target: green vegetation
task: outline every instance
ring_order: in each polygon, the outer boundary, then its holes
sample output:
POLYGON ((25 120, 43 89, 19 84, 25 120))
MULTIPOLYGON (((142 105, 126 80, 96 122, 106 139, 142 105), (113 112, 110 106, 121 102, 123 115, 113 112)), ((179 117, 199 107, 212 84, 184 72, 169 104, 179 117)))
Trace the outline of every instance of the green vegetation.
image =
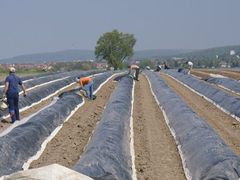
MULTIPOLYGON (((44 73, 43 71, 36 68, 21 68, 16 70, 17 75, 22 76, 20 77, 34 75, 44 73)), ((0 66, 0 80, 4 80, 8 75, 9 74, 8 69, 4 68, 0 66)))
POLYGON ((92 62, 82 61, 80 62, 61 62, 57 63, 53 66, 53 70, 56 71, 64 71, 79 70, 90 70, 96 68, 94 67, 92 62))
MULTIPOLYGON (((21 76, 21 77, 25 76, 29 76, 39 74, 43 74, 46 72, 52 72, 63 71, 82 70, 87 70, 96 69, 93 62, 85 61, 81 61, 77 62, 77 61, 75 62, 62 62, 56 63, 49 65, 45 65, 33 67, 16 67, 15 66, 17 75, 21 76)), ((0 80, 4 80, 8 74, 9 72, 7 67, 4 67, 0 65, 0 80)))
POLYGON ((140 68, 144 69, 147 65, 148 66, 152 69, 154 69, 156 65, 156 63, 155 62, 151 60, 146 59, 139 62, 141 63, 139 64, 140 68))
POLYGON ((29 54, 17 56, 11 58, 7 58, 3 59, 0 60, 2 64, 11 64, 15 63, 22 64, 29 63, 40 64, 48 62, 62 62, 75 60, 79 60, 94 59, 94 52, 90 50, 83 50, 74 49, 70 50, 66 50, 62 51, 45 53, 29 54))
POLYGON ((187 60, 190 60, 195 63, 194 64, 195 67, 210 67, 208 68, 225 66, 230 67, 240 67, 240 46, 225 46, 227 47, 210 48, 210 49, 195 51, 188 53, 179 55, 178 57, 181 57, 187 60), (235 53, 234 55, 230 55, 230 51, 234 51, 235 53))
POLYGON ((129 58, 133 55, 133 48, 136 42, 136 40, 132 34, 125 34, 116 30, 111 31, 113 32, 108 32, 103 34, 99 39, 95 48, 95 54, 98 59, 103 59, 107 60, 108 64, 114 67, 115 70, 119 68, 122 69, 123 67, 123 61, 129 58))

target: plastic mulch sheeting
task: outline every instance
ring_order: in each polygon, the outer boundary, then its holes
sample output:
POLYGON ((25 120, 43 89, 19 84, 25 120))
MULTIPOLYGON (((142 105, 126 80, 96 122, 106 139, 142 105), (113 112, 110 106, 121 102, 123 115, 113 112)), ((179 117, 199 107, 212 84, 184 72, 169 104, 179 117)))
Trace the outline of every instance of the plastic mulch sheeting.
MULTIPOLYGON (((55 104, 41 111, 37 114, 31 118, 25 123, 15 128, 7 134, 0 138, 0 176, 9 174, 17 171, 22 169, 23 164, 31 157, 36 154, 44 140, 56 129, 56 127, 60 126, 64 121, 79 104, 83 102, 82 97, 77 94, 73 92, 65 92, 60 95, 60 97, 55 104)), ((111 72, 109 73, 105 73, 94 78, 94 91, 109 77, 114 73, 111 72)))
MULTIPOLYGON (((40 85, 44 83, 46 83, 56 80, 60 80, 60 79, 69 77, 76 76, 84 71, 71 71, 73 72, 68 72, 52 74, 53 75, 45 76, 41 77, 32 79, 22 83, 24 84, 24 85, 26 89, 36 87, 34 86, 40 85)), ((4 89, 2 88, 0 88, 0 89, 4 89)))
MULTIPOLYGON (((85 72, 77 73, 73 73, 72 76, 65 79, 48 84, 45 85, 35 89, 31 90, 26 97, 20 96, 19 99, 19 108, 20 110, 28 106, 30 106, 34 103, 38 102, 59 90, 59 89, 63 88, 68 85, 74 82, 75 82, 75 78, 78 76, 87 76, 96 73, 95 71, 87 71, 85 72)), ((6 110, 0 110, 0 118, 4 116, 8 115, 8 109, 4 109, 6 110)))
MULTIPOLYGON (((31 79, 29 79, 25 81, 23 81, 23 78, 21 78, 26 89, 35 87, 36 86, 46 83, 51 83, 51 81, 55 81, 60 80, 64 78, 71 77, 76 77, 82 74, 83 73, 93 73, 104 72, 102 71, 67 71, 69 72, 64 72, 52 74, 38 77, 37 76, 31 79)), ((3 87, 0 87, 0 97, 2 97, 2 95, 3 87)), ((29 76, 28 78, 30 78, 29 76)))
MULTIPOLYGON (((51 72, 45 73, 47 72, 44 73, 30 76, 27 76, 21 77, 22 82, 23 81, 25 81, 38 78, 45 77, 46 77, 53 74, 58 74, 62 72, 51 72)), ((0 81, 0 86, 3 85, 4 85, 5 81, 3 80, 4 81, 0 81)))
POLYGON ((184 166, 186 177, 189 179, 203 180, 214 179, 225 179, 234 180, 240 178, 240 159, 223 141, 214 131, 208 124, 189 108, 183 100, 175 94, 161 78, 158 74, 151 72, 145 72, 147 75, 151 83, 152 89, 160 105, 165 112, 167 117, 168 126, 169 126, 178 146, 182 159, 184 166))
POLYGON ((101 119, 98 124, 85 151, 73 169, 77 171, 95 179, 102 179, 106 180, 111 179, 123 179, 125 180, 132 179, 131 175, 132 173, 131 167, 130 142, 130 126, 131 106, 132 96, 133 80, 130 76, 122 77, 116 89, 111 96, 108 102, 101 119))
POLYGON ((228 78, 219 78, 211 77, 206 80, 207 82, 215 84, 220 85, 236 93, 240 93, 240 82, 234 79, 228 78))
POLYGON ((221 107, 229 112, 229 113, 238 117, 240 117, 240 98, 235 96, 231 96, 231 95, 217 88, 216 88, 209 84, 203 81, 193 77, 189 75, 185 75, 181 73, 179 73, 173 70, 165 70, 167 71, 163 71, 168 74, 182 82, 196 91, 205 96, 214 102, 221 107))

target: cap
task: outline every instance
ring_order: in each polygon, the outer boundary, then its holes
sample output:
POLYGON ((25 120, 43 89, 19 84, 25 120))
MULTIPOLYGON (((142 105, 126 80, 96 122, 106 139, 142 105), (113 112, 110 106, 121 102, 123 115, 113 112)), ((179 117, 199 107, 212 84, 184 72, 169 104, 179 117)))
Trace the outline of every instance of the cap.
POLYGON ((16 69, 14 67, 10 67, 9 70, 9 72, 14 73, 15 73, 16 69))
POLYGON ((79 79, 78 77, 74 79, 76 80, 74 81, 79 82, 80 78, 79 79))

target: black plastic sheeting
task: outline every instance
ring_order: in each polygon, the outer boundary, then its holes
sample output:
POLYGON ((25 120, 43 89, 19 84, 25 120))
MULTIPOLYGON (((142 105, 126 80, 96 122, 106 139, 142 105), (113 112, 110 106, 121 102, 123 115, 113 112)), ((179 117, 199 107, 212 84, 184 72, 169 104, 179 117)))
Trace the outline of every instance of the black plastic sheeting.
MULTIPOLYGON (((60 95, 60 97, 55 104, 43 110, 31 118, 25 123, 15 128, 7 134, 0 138, 0 176, 7 175, 22 169, 23 164, 31 157, 37 153, 45 139, 60 125, 63 124, 64 121, 70 114, 79 104, 83 102, 82 97, 73 92, 65 92, 60 95)), ((94 90, 95 90, 114 73, 105 73, 94 78, 94 90)))
POLYGON ((175 94, 161 78, 157 73, 149 72, 145 72, 150 80, 153 91, 157 99, 164 110, 169 121, 169 126, 175 134, 175 139, 178 146, 181 150, 183 155, 183 160, 186 166, 189 171, 190 179, 199 180, 219 179, 234 180, 238 179, 240 176, 240 159, 223 141, 208 125, 208 124, 189 108, 183 100, 175 94))
MULTIPOLYGON (((37 88, 30 91, 26 97, 20 96, 19 99, 19 109, 21 109, 25 107, 30 106, 34 103, 41 101, 41 99, 42 99, 54 93, 58 90, 74 82, 75 82, 75 78, 78 76, 88 76, 93 74, 97 72, 93 71, 85 71, 87 72, 76 73, 72 74, 74 75, 65 79, 48 84, 37 88)), ((9 114, 8 109, 4 109, 6 110, 0 110, 0 118, 9 114)))
POLYGON ((122 77, 116 89, 111 96, 108 102, 101 119, 99 122, 85 151, 73 169, 79 172, 91 177, 95 179, 105 179, 103 180, 121 179, 125 180, 132 179, 131 161, 130 148, 130 127, 131 105, 132 96, 133 80, 130 76, 122 77))
MULTIPOLYGON (((78 75, 85 72, 83 71, 68 71, 70 72, 65 72, 53 74, 45 76, 42 76, 38 78, 36 77, 28 81, 24 82, 24 85, 26 89, 34 87, 38 85, 42 85, 41 84, 49 82, 55 80, 70 77, 75 77, 80 76, 78 75)), ((90 73, 90 72, 94 73, 99 72, 104 72, 102 71, 84 71, 90 73)), ((2 97, 3 86, 1 89, 0 87, 0 97, 2 97)))
MULTIPOLYGON (((50 75, 62 73, 63 72, 47 72, 49 73, 45 73, 29 76, 27 76, 21 77, 21 80, 24 81, 28 80, 33 79, 44 77, 46 77, 50 75)), ((4 85, 5 81, 0 81, 0 85, 4 85)))
MULTIPOLYGON (((79 71, 80 72, 64 73, 47 76, 42 77, 34 79, 33 79, 29 81, 24 82, 24 85, 26 89, 34 87, 41 84, 49 82, 54 80, 61 79, 65 77, 76 76, 78 74, 82 73, 82 70, 81 72, 79 71)), ((4 87, 0 88, 0 97, 4 96, 3 95, 3 88, 4 87)), ((22 91, 22 89, 19 90, 22 91)))
POLYGON ((210 83, 217 84, 215 85, 220 85, 236 93, 240 93, 240 82, 234 79, 228 78, 219 78, 211 77, 206 80, 206 81, 210 83))
POLYGON ((190 75, 185 75, 176 71, 172 70, 163 71, 168 74, 182 82, 196 91, 210 99, 220 106, 224 109, 228 111, 232 114, 238 117, 240 117, 240 98, 235 96, 233 96, 225 92, 224 91, 212 86, 211 84, 207 83, 206 82, 193 77, 190 75))

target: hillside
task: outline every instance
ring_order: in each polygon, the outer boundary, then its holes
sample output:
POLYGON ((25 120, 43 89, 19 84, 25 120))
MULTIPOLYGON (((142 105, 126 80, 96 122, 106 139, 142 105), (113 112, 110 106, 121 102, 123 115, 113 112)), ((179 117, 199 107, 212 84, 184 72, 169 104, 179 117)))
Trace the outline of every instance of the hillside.
MULTIPOLYGON (((158 58, 165 57, 182 57, 201 60, 202 59, 214 59, 218 54, 219 58, 223 57, 225 58, 229 56, 230 56, 230 51, 233 50, 235 51, 236 55, 240 55, 240 45, 236 46, 231 46, 219 47, 201 50, 179 49, 161 49, 143 50, 135 51, 135 55, 131 58, 136 59, 158 58)), ((90 50, 82 50, 74 49, 72 50, 68 50, 53 52, 33 54, 29 54, 17 56, 10 58, 0 59, 0 63, 4 64, 5 63, 11 64, 12 63, 33 63, 38 64, 46 62, 59 62, 63 61, 84 60, 95 59, 94 51, 90 50)))
POLYGON ((166 57, 173 56, 184 53, 188 53, 193 51, 195 50, 183 49, 154 49, 150 50, 145 50, 135 51, 135 53, 133 57, 133 58, 138 59, 142 59, 158 57, 166 57))
POLYGON ((199 50, 187 53, 181 54, 180 54, 177 56, 184 57, 198 59, 206 58, 209 59, 216 58, 216 54, 219 57, 223 57, 230 56, 230 51, 233 50, 235 51, 236 55, 240 55, 240 45, 235 45, 237 46, 228 46, 212 48, 201 50, 199 50))
MULTIPOLYGON (((45 53, 31 54, 17 56, 10 58, 0 59, 0 63, 4 64, 5 63, 11 64, 12 63, 34 63, 38 64, 40 63, 53 61, 56 62, 66 61, 79 60, 95 59, 94 51, 90 50, 80 50, 74 49, 76 50, 66 50, 62 51, 45 53)), ((163 50, 165 49, 160 49, 158 50, 149 50, 135 51, 135 53, 133 57, 135 59, 143 59, 156 57, 160 57, 171 56, 182 53, 190 52, 190 50, 179 50, 169 49, 163 50)))
POLYGON ((42 53, 32 54, 23 55, 17 56, 10 58, 1 59, 0 62, 1 63, 24 63, 34 63, 38 64, 46 62, 58 62, 72 60, 80 60, 93 59, 95 58, 94 53, 93 51, 89 50, 79 50, 76 49, 72 50, 67 50, 55 52, 42 53))

